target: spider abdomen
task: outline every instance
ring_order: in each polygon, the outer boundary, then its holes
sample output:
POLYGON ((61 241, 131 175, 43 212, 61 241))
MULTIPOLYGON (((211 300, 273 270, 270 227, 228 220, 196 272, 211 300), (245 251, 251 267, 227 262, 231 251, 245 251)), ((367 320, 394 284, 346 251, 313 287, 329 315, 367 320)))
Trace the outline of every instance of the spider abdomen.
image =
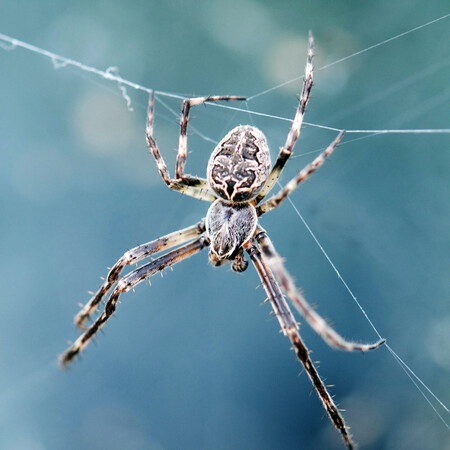
POLYGON ((245 202, 255 197, 262 189, 270 172, 271 166, 270 155, 266 139, 263 133, 254 126, 239 126, 230 131, 218 144, 211 155, 208 165, 207 174, 209 185, 219 197, 228 202, 245 202))
POLYGON ((230 205, 219 199, 212 204, 209 209, 206 218, 206 229, 210 242, 210 247, 212 254, 220 260, 233 258, 237 252, 247 240, 251 238, 256 228, 257 222, 257 217, 255 207, 250 204, 240 204, 230 205))

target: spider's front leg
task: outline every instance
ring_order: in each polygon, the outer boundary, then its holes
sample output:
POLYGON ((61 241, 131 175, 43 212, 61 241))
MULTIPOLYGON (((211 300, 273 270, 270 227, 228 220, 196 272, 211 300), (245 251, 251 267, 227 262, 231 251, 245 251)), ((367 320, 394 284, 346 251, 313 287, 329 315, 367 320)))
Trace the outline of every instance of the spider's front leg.
POLYGON ((207 236, 201 236, 197 240, 171 251, 129 273, 120 280, 108 299, 105 305, 105 309, 93 324, 77 339, 74 344, 61 355, 60 359, 60 363, 63 368, 67 366, 87 345, 92 338, 115 312, 117 303, 121 294, 130 290, 143 281, 155 274, 199 252, 210 244, 207 236))
POLYGON ((171 178, 167 167, 157 145, 153 135, 153 119, 154 93, 151 92, 149 100, 146 133, 147 143, 155 159, 161 176, 168 187, 182 193, 204 201, 214 202, 217 197, 209 187, 207 180, 189 175, 184 175, 184 168, 186 160, 187 150, 187 128, 191 106, 197 105, 208 102, 229 101, 244 101, 246 97, 230 96, 215 96, 186 99, 183 101, 182 112, 180 122, 180 134, 176 165, 176 175, 174 179, 171 178))
POLYGON ((319 375, 314 365, 309 356, 309 352, 301 338, 298 329, 298 325, 290 309, 283 296, 278 284, 263 258, 258 248, 253 238, 245 247, 256 269, 275 314, 280 324, 282 332, 290 339, 298 359, 304 367, 319 396, 328 415, 331 421, 341 434, 349 450, 353 449, 353 443, 344 419, 319 375))
POLYGON ((146 258, 154 254, 177 246, 183 244, 205 232, 205 224, 203 220, 194 225, 178 231, 169 234, 150 242, 134 248, 128 251, 117 261, 109 272, 105 281, 99 289, 75 317, 74 321, 76 325, 80 330, 84 330, 84 325, 94 311, 113 285, 117 282, 123 269, 126 265, 135 264, 146 258))
POLYGON ((255 238, 260 246, 265 259, 270 269, 295 307, 315 331, 330 346, 346 351, 367 351, 376 349, 386 342, 384 338, 374 343, 368 344, 361 344, 347 340, 334 330, 311 306, 297 289, 291 277, 285 268, 281 258, 276 251, 271 241, 262 227, 258 226, 255 238))

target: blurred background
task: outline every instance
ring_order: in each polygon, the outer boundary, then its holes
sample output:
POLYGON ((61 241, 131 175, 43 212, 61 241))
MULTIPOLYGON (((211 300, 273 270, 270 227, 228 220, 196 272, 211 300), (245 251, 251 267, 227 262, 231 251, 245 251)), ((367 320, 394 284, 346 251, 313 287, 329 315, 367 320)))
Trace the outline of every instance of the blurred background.
MULTIPOLYGON (((0 197, 1 300, 0 309, 0 448, 5 449, 292 449, 340 449, 344 447, 295 357, 288 340, 279 333, 253 267, 238 275, 227 266, 214 270, 203 252, 123 297, 115 318, 66 372, 58 370, 57 357, 78 335, 72 321, 80 302, 86 302, 117 259, 130 248, 196 222, 206 214, 208 204, 171 192, 160 179, 144 138, 147 94, 128 88, 132 112, 116 84, 71 67, 55 69, 49 59, 22 49, 0 51, 0 197)), ((122 77, 153 89, 186 96, 224 94, 252 96, 303 74, 308 30, 313 30, 316 43, 316 69, 449 13, 446 1, 348 2, 316 1, 103 1, 82 2, 1 0, 0 32, 100 69, 115 66, 122 77)), ((327 164, 292 195, 292 199, 383 337, 445 404, 449 402, 450 341, 448 208, 449 134, 348 135, 327 164)), ((315 73, 315 84, 305 120, 314 124, 349 129, 449 128, 450 23, 448 18, 315 73)), ((442 449, 450 446, 448 430, 385 348, 369 354, 348 354, 331 349, 303 322, 301 332, 341 408, 358 444, 365 449, 442 449)), ((261 220, 307 298, 347 338, 367 342, 377 337, 288 201, 261 220)), ((234 125, 250 123, 265 131, 274 159, 289 130, 290 122, 205 105, 194 110, 192 124, 202 135, 190 130, 187 172, 204 177, 208 157, 215 145, 201 136, 217 141, 234 125)), ((155 136, 173 175, 178 135, 179 101, 162 97, 156 105, 155 136)), ((281 180, 284 184, 337 135, 333 131, 306 126, 281 180)), ((250 100, 248 109, 286 118, 294 117, 301 80, 250 100)))

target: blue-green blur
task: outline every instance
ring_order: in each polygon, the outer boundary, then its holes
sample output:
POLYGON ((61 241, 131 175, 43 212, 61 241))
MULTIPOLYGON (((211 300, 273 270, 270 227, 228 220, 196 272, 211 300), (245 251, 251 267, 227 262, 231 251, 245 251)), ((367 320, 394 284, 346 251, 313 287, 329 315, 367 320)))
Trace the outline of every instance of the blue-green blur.
MULTIPOLYGON (((128 249, 198 221, 206 213, 208 204, 173 192, 164 185, 145 144, 146 93, 127 87, 132 112, 118 85, 73 67, 54 68, 50 59, 20 48, 0 50, 0 448, 5 450, 146 449, 344 449, 339 433, 333 428, 273 316, 253 267, 238 275, 228 267, 212 268, 205 251, 124 295, 115 316, 66 372, 57 367, 57 356, 79 336, 72 319, 114 263, 128 249)), ((250 123, 267 135, 273 161, 289 130, 289 121, 249 114, 246 109, 288 119, 294 115, 304 70, 308 29, 313 31, 316 45, 314 88, 305 118, 306 123, 347 130, 450 129, 450 17, 383 44, 388 39, 449 13, 447 1, 382 0, 375 2, 225 0, 221 1, 148 1, 94 0, 87 2, 0 0, 0 32, 102 70, 113 66, 123 78, 163 92, 187 96, 232 94, 250 97, 300 76, 296 81, 236 106, 245 112, 203 105, 192 110, 187 172, 204 177, 207 161, 215 143, 236 125, 250 123), (378 44, 375 48, 342 61, 338 60, 378 44)), ((381 335, 443 402, 449 404, 450 338, 449 283, 449 134, 348 134, 329 161, 290 197, 381 335)), ((448 430, 385 347, 369 354, 348 354, 330 349, 300 317, 302 335, 320 370, 362 449, 443 449, 450 445, 448 430)), ((288 201, 261 220, 304 295, 345 337, 366 343, 378 339, 375 333, 288 201)), ((180 100, 157 96, 154 134, 172 175, 178 143, 180 100)), ((336 137, 336 131, 306 125, 280 182, 285 183, 336 137)), ((449 416, 433 399, 433 405, 449 424, 449 416)))

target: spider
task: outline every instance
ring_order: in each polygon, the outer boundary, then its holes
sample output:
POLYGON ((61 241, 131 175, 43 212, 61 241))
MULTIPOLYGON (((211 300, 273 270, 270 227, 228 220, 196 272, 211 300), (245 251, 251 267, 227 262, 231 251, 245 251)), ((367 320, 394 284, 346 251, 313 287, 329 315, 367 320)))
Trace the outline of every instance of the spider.
POLYGON ((154 92, 150 94, 147 119, 146 136, 147 143, 155 159, 160 175, 168 187, 189 196, 211 202, 206 218, 194 225, 172 233, 128 251, 118 260, 97 292, 75 317, 75 323, 83 333, 60 358, 61 367, 65 367, 82 351, 94 336, 114 313, 120 296, 151 276, 209 247, 209 261, 216 267, 230 261, 233 271, 242 272, 247 269, 248 263, 244 256, 244 250, 254 265, 284 335, 289 338, 297 357, 304 367, 331 421, 339 431, 347 447, 351 450, 354 445, 343 418, 309 356, 309 351, 300 337, 298 324, 285 299, 282 289, 299 312, 328 345, 347 351, 368 351, 378 348, 385 340, 369 344, 362 344, 348 341, 336 332, 310 305, 296 287, 266 232, 258 223, 258 217, 274 209, 321 165, 333 151, 344 135, 342 130, 325 151, 304 168, 277 193, 268 199, 264 200, 274 186, 291 154, 300 133, 306 106, 311 92, 313 75, 313 38, 310 31, 304 82, 297 110, 285 143, 272 167, 266 138, 260 130, 252 126, 239 126, 233 129, 217 144, 210 157, 207 169, 207 180, 184 174, 187 151, 187 127, 191 107, 207 102, 230 101, 243 101, 246 97, 230 96, 215 96, 184 99, 182 107, 179 142, 176 164, 175 178, 171 178, 153 135, 153 116, 154 92), (84 325, 116 281, 117 284, 106 302, 104 310, 92 325, 85 331, 84 325), (120 278, 120 274, 126 265, 136 263, 164 250, 170 250, 164 254, 120 278))

